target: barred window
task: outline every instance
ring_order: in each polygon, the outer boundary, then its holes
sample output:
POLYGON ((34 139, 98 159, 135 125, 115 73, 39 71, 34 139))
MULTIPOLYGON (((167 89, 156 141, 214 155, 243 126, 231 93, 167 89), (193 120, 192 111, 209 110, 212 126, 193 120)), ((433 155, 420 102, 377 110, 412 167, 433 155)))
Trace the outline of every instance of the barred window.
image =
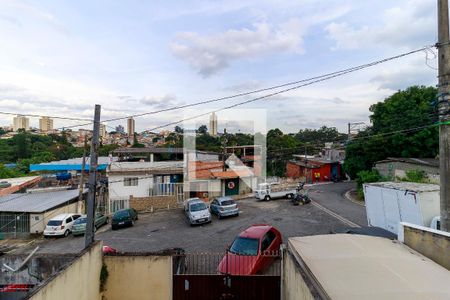
POLYGON ((124 186, 137 186, 138 184, 138 177, 131 177, 127 178, 124 178, 124 186))

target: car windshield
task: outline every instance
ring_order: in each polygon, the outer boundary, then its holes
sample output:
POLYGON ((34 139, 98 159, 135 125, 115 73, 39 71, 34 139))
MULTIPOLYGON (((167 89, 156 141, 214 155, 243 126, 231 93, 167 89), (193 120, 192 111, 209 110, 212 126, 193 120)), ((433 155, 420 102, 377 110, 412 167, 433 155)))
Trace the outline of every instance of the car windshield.
POLYGON ((259 245, 259 241, 258 239, 250 238, 238 237, 233 243, 229 250, 230 252, 234 254, 245 255, 253 255, 253 256, 258 254, 259 245))
POLYGON ((84 218, 78 218, 78 219, 74 221, 74 225, 81 224, 87 223, 86 222, 86 218, 82 217, 84 218))
POLYGON ((226 206, 235 204, 234 200, 230 200, 232 199, 228 200, 225 200, 221 202, 222 207, 223 206, 226 206))
POLYGON ((118 217, 119 218, 123 217, 127 217, 129 216, 129 212, 126 210, 122 210, 124 211, 119 211, 115 213, 114 217, 118 217))
POLYGON ((62 224, 62 220, 50 220, 47 225, 50 226, 60 226, 62 224))
POLYGON ((200 202, 198 203, 194 203, 190 205, 190 211, 194 211, 193 212, 204 210, 208 208, 206 207, 205 203, 200 203, 200 202))

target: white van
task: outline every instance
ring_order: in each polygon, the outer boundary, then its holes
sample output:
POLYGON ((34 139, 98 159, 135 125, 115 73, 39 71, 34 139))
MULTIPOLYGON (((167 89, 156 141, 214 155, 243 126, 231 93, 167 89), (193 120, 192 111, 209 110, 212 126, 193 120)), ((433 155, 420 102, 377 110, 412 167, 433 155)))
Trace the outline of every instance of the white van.
POLYGON ((74 214, 70 213, 68 214, 61 214, 49 220, 46 226, 44 231, 44 235, 45 237, 52 236, 68 236, 71 232, 73 224, 73 222, 81 216, 80 214, 74 214))

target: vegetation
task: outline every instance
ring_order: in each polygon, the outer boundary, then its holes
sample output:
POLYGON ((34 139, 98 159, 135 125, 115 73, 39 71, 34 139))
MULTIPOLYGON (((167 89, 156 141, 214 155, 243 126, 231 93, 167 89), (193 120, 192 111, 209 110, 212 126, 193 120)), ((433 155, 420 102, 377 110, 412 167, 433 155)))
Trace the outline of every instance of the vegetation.
POLYGON ((363 184, 368 183, 383 181, 386 179, 382 177, 377 170, 372 170, 368 171, 366 170, 362 170, 364 171, 359 171, 357 174, 356 180, 357 184, 357 193, 360 200, 364 199, 363 186, 363 184))
POLYGON ((372 126, 361 132, 346 146, 346 159, 344 165, 344 170, 348 173, 351 178, 357 178, 357 174, 361 171, 366 170, 370 170, 375 162, 390 157, 435 157, 438 153, 438 127, 426 127, 437 121, 434 104, 437 96, 437 91, 434 87, 413 86, 403 91, 399 91, 387 98, 382 102, 370 106, 372 126))
POLYGON ((400 178, 401 177, 397 177, 398 180, 407 182, 424 183, 428 183, 430 182, 425 171, 418 169, 413 169, 415 170, 410 170, 405 172, 407 176, 400 178))

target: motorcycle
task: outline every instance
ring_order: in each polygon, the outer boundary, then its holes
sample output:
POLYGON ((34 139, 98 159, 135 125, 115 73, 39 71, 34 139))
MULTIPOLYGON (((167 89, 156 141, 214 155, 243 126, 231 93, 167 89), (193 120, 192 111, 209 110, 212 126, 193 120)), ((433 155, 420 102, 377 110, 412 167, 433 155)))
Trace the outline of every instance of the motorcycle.
POLYGON ((308 195, 307 191, 304 190, 304 182, 300 182, 296 190, 296 194, 295 195, 291 200, 291 201, 294 206, 303 205, 311 202, 311 200, 308 195))

